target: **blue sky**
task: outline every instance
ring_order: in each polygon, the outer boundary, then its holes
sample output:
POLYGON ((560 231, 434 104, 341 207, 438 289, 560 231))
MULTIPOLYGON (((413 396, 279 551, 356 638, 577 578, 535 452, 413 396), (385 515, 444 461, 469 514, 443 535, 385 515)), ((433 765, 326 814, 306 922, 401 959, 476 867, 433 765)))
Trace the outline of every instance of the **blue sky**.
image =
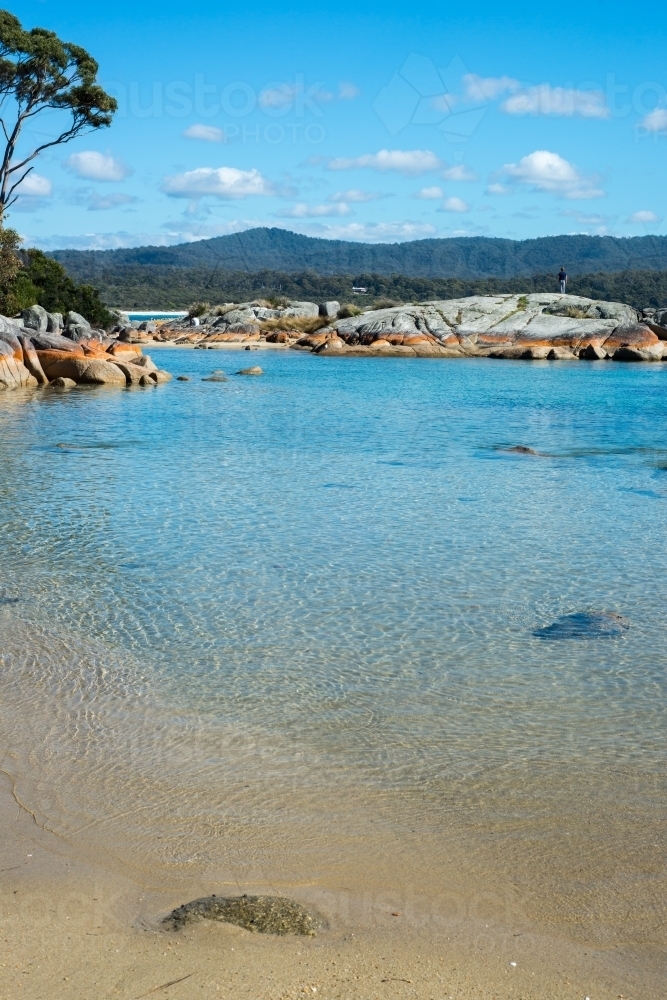
MULTIPOLYGON (((575 5, 504 2, 464 4, 391 2, 247 3, 237 9, 211 0, 99 4, 74 0, 28 0, 8 8, 28 27, 43 26, 87 48, 100 63, 100 81, 120 102, 114 125, 41 156, 9 220, 33 246, 90 248, 176 243, 264 225, 279 226, 310 235, 376 242, 458 235, 484 235, 517 238, 576 232, 618 235, 667 234, 667 6, 585 2, 575 5)), ((57 128, 55 113, 24 136, 24 148, 57 128)))

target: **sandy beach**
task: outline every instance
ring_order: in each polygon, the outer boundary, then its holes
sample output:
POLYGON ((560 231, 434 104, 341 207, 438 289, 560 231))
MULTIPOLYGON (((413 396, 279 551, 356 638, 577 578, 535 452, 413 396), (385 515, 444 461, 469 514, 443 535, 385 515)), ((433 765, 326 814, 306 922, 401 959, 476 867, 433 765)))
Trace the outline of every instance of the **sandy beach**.
POLYGON ((357 897, 347 893, 347 916, 336 910, 335 894, 310 886, 279 887, 323 915, 329 925, 314 938, 261 936, 231 925, 203 922, 181 932, 164 931, 159 920, 185 899, 236 888, 199 880, 171 886, 165 876, 141 883, 79 859, 74 848, 36 826, 34 818, 18 806, 5 777, 0 796, 2 826, 0 916, 3 944, 0 966, 0 997, 137 998, 153 994, 175 998, 244 996, 278 1000, 316 996, 336 998, 451 998, 568 1000, 589 995, 593 1000, 645 1000, 662 996, 655 970, 643 968, 641 949, 607 948, 534 933, 519 912, 508 922, 491 894, 482 892, 467 914, 426 915, 417 900, 389 891, 357 897))

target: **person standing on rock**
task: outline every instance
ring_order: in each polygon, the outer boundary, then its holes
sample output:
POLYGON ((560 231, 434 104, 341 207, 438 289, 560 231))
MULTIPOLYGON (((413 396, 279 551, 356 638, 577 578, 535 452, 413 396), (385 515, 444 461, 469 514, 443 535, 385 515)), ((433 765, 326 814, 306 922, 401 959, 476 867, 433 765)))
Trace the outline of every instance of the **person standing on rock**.
POLYGON ((565 294, 566 288, 568 277, 566 271, 562 265, 558 275, 560 293, 565 294))

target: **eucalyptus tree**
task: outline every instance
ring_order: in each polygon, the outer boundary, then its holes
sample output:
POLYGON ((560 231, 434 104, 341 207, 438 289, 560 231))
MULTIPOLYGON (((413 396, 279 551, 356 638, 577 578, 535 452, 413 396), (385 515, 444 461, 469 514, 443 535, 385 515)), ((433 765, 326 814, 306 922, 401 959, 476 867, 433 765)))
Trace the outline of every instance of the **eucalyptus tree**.
POLYGON ((118 104, 97 82, 98 64, 88 52, 80 46, 60 40, 55 33, 42 28, 24 29, 18 19, 8 11, 0 10, 0 148, 4 134, 5 148, 0 164, 0 229, 7 209, 18 199, 21 184, 33 169, 35 159, 46 149, 66 143, 84 133, 110 125, 118 104), (22 138, 26 133, 37 134, 33 124, 37 116, 47 117, 51 112, 51 134, 42 132, 44 141, 26 145, 22 138))

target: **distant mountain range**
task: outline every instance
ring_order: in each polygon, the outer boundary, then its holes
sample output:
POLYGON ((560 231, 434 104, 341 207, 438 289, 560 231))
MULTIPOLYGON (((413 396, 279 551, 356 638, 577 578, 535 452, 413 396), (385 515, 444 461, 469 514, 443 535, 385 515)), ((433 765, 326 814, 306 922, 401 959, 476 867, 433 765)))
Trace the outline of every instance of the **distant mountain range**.
POLYGON ((256 228, 240 233, 168 247, 150 246, 135 248, 99 251, 59 250, 50 254, 63 264, 74 280, 105 285, 112 274, 147 265, 163 273, 166 268, 255 273, 268 270, 285 273, 310 272, 320 275, 402 275, 407 277, 472 279, 481 278, 507 278, 556 273, 562 264, 572 276, 602 272, 611 273, 632 270, 667 271, 667 236, 649 236, 626 238, 580 235, 556 236, 520 241, 486 237, 460 237, 422 240, 392 244, 369 244, 307 237, 280 228, 256 228))

